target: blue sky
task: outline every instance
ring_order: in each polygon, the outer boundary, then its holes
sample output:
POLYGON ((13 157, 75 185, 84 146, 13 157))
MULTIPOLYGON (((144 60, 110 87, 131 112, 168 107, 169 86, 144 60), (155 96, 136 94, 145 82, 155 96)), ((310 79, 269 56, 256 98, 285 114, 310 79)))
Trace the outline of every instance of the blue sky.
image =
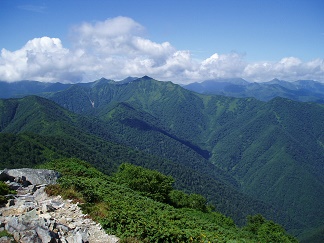
POLYGON ((80 82, 92 81, 101 77, 120 79, 130 76, 139 76, 148 75, 161 80, 170 80, 177 83, 186 83, 209 79, 241 77, 251 81, 263 82, 276 78, 287 80, 308 79, 324 81, 324 1, 320 0, 194 0, 165 0, 161 1, 147 0, 86 0, 60 0, 56 1, 44 0, 0 0, 0 28, 2 32, 0 40, 0 80, 11 81, 30 79, 43 81, 80 82))

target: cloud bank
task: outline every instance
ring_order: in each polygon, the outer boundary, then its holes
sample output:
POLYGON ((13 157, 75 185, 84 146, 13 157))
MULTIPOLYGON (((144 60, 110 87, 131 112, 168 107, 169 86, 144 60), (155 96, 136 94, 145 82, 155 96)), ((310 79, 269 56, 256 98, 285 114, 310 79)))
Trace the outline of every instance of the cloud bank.
POLYGON ((100 22, 92 23, 84 23, 73 28, 72 33, 73 46, 69 49, 64 47, 60 39, 47 37, 36 38, 28 41, 20 50, 10 51, 2 48, 0 58, 0 80, 11 82, 21 80, 35 80, 47 82, 57 81, 70 83, 91 81, 103 77, 119 80, 129 76, 141 76, 148 75, 160 80, 170 80, 176 83, 187 83, 209 79, 226 78, 243 78, 250 81, 262 82, 277 78, 290 81, 301 79, 312 79, 324 82, 324 59, 317 59, 305 62, 295 57, 285 57, 276 62, 267 62, 267 61, 248 63, 244 55, 236 53, 219 54, 215 53, 205 60, 199 61, 193 58, 189 50, 177 50, 169 42, 157 43, 145 38, 145 28, 131 18, 123 17, 117 17, 100 22))

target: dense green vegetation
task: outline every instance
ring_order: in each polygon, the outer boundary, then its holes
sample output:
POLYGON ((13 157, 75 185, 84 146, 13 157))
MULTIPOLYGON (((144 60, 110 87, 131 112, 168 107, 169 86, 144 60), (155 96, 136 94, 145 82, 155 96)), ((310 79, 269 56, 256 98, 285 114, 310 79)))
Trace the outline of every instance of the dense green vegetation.
POLYGON ((66 197, 79 201, 84 212, 100 222, 107 232, 121 237, 123 242, 230 242, 256 242, 260 241, 291 242, 297 242, 294 238, 286 234, 282 227, 270 221, 264 219, 257 221, 256 216, 249 220, 247 227, 241 228, 236 227, 233 220, 216 212, 204 212, 183 207, 177 209, 167 204, 159 202, 161 198, 157 194, 164 195, 166 191, 173 191, 169 186, 171 178, 160 173, 124 163, 114 177, 109 177, 98 171, 85 162, 75 159, 57 160, 41 165, 41 168, 55 169, 62 174, 58 185, 49 186, 46 191, 51 194, 60 194, 66 197), (168 189, 162 188, 155 190, 154 196, 158 201, 152 200, 152 194, 148 193, 148 197, 144 197, 142 192, 148 190, 135 186, 139 191, 131 189, 138 180, 154 187, 155 182, 147 181, 147 178, 155 178, 163 181, 168 189), (129 169, 134 169, 139 173, 136 179, 129 169), (130 177, 131 183, 125 185, 123 178, 130 177), (122 185, 115 183, 121 179, 122 185))
POLYGON ((0 146, 2 159, 1 168, 8 168, 27 167, 53 159, 75 157, 88 161, 108 174, 115 172, 121 163, 127 162, 160 171, 175 178, 175 188, 184 190, 189 193, 196 193, 203 194, 209 202, 216 206, 218 210, 233 218, 239 224, 244 224, 246 216, 250 214, 260 213, 270 218, 289 220, 287 216, 282 214, 271 206, 242 194, 236 189, 229 185, 233 184, 233 180, 211 164, 197 159, 187 158, 193 154, 185 147, 174 144, 173 149, 190 162, 183 164, 180 157, 175 162, 143 152, 137 148, 133 149, 107 141, 112 130, 106 125, 96 120, 87 118, 70 113, 51 102, 34 96, 18 100, 3 100, 3 108, 15 103, 15 114, 11 121, 5 126, 2 132, 20 132, 16 135, 4 133, 0 133, 0 146), (28 124, 25 121, 25 110, 28 110, 29 118, 28 124), (35 130, 36 126, 38 134, 27 132, 35 130), (278 213, 273 217, 274 209, 278 213), (181 152, 185 148, 188 153, 181 152))
POLYGON ((17 192, 15 191, 10 189, 8 185, 2 181, 0 181, 0 206, 7 203, 8 199, 8 198, 5 196, 10 194, 14 194, 17 192))
POLYGON ((319 227, 306 232, 300 236, 299 237, 301 243, 316 242, 322 242, 324 238, 324 227, 323 225, 319 227))
MULTIPOLYGON (((176 178, 174 186, 179 189, 182 189, 191 194, 203 192, 208 195, 208 202, 213 203, 217 209, 234 218, 237 223, 244 224, 247 215, 261 212, 270 217, 272 208, 270 206, 249 198, 230 187, 212 178, 180 165, 167 160, 152 156, 142 152, 100 140, 91 140, 87 137, 87 144, 82 144, 82 139, 78 140, 74 140, 64 137, 43 136, 29 133, 24 133, 16 135, 0 133, 0 142, 1 168, 8 168, 31 167, 54 159, 61 158, 77 157, 88 161, 107 174, 111 174, 117 171, 117 167, 126 161, 149 168, 165 172, 176 178)), ((179 201, 172 204, 176 207, 183 204, 188 204, 188 201, 179 201)), ((179 198, 181 195, 176 194, 172 196, 179 198)))
POLYGON ((301 103, 279 98, 266 102, 262 102, 252 98, 240 99, 221 96, 209 96, 193 93, 169 82, 159 82, 148 77, 144 77, 127 83, 119 83, 103 79, 90 84, 78 84, 60 92, 45 95, 63 107, 57 106, 54 102, 38 97, 30 97, 0 101, 0 131, 10 140, 0 140, 2 150, 3 166, 25 166, 30 162, 35 164, 42 163, 51 159, 75 157, 88 161, 107 174, 115 173, 119 165, 125 162, 156 170, 175 179, 174 188, 185 192, 187 196, 174 192, 173 198, 186 198, 190 194, 200 194, 219 211, 233 218, 237 224, 243 225, 247 215, 260 213, 267 218, 283 224, 285 228, 296 235, 317 229, 321 227, 323 218, 324 182, 323 172, 324 142, 323 131, 324 109, 322 105, 307 103, 301 103), (24 155, 32 160, 23 159, 24 155))
POLYGON ((146 169, 142 167, 133 165, 131 164, 125 163, 119 166, 118 172, 114 175, 113 180, 117 184, 126 186, 127 187, 138 192, 142 195, 150 198, 156 201, 160 202, 167 203, 178 208, 182 208, 184 207, 199 210, 204 212, 208 211, 207 205, 207 201, 202 195, 196 194, 191 194, 189 195, 179 190, 174 190, 173 187, 174 180, 171 176, 167 176, 157 171, 146 169))
MULTIPOLYGON (((173 161, 217 178, 251 196, 270 203, 282 209, 297 221, 301 221, 310 228, 322 225, 324 192, 322 166, 324 154, 324 143, 323 130, 324 110, 322 105, 294 102, 279 97, 268 102, 261 102, 251 98, 241 99, 219 96, 198 95, 169 82, 159 82, 146 77, 125 84, 101 81, 91 86, 76 86, 63 92, 53 94, 50 99, 75 112, 95 116, 106 123, 110 130, 110 139, 126 145, 173 161), (89 96, 94 102, 94 108, 89 101, 89 96), (78 94, 83 99, 76 99, 78 94), (211 163, 217 166, 212 167, 211 163)), ((295 234, 299 233, 298 226, 287 225, 281 218, 281 221, 291 229, 296 228, 295 234)), ((195 191, 207 197, 204 191, 195 191)))
POLYGON ((122 164, 119 168, 118 172, 115 175, 114 179, 117 184, 124 185, 133 190, 140 192, 144 196, 148 197, 156 201, 163 202, 167 202, 169 198, 169 194, 171 191, 174 180, 171 176, 167 176, 160 173, 160 172, 148 170, 141 167, 130 164, 122 164))
POLYGON ((286 242, 295 241, 295 240, 292 236, 287 235, 283 227, 271 221, 266 220, 262 215, 258 214, 258 215, 248 217, 248 221, 247 225, 244 229, 256 235, 260 242, 286 242))

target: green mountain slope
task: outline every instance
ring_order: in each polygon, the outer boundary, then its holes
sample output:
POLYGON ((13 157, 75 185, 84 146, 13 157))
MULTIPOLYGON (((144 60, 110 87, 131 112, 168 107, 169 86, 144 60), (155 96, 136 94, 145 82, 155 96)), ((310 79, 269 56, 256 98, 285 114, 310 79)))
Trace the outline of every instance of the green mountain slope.
MULTIPOLYGON (((198 169, 203 164, 213 164, 235 178, 231 184, 243 192, 265 201, 270 202, 286 211, 297 220, 301 219, 310 227, 318 227, 323 217, 323 160, 324 154, 323 143, 323 106, 314 104, 300 103, 278 98, 268 102, 262 102, 251 98, 241 99, 226 97, 200 95, 189 91, 169 82, 159 82, 148 77, 144 77, 124 84, 110 81, 101 80, 91 85, 76 85, 65 91, 53 94, 49 98, 74 112, 94 116, 105 122, 110 129, 111 139, 143 151, 188 165, 193 169, 198 169)), ((214 172, 208 172, 209 176, 214 172)))
POLYGON ((69 112, 59 107, 54 103, 46 99, 36 96, 31 96, 21 99, 16 99, 0 100, 0 112, 1 116, 0 121, 0 130, 3 132, 15 133, 27 131, 32 131, 36 133, 48 134, 55 133, 63 133, 64 127, 73 127, 73 121, 76 116, 69 112), (58 126, 54 127, 50 125, 56 122, 58 126), (54 128, 56 130, 51 130, 54 128))
MULTIPOLYGON (((88 161, 108 174, 114 172, 121 163, 128 162, 148 168, 158 170, 175 178, 175 186, 188 192, 202 193, 207 197, 209 202, 213 203, 219 211, 234 217, 237 223, 243 224, 247 215, 261 213, 268 218, 280 219, 285 222, 290 221, 289 217, 280 212, 273 214, 276 209, 271 206, 247 196, 237 190, 233 185, 235 180, 212 164, 204 162, 200 155, 196 155, 186 146, 174 139, 164 131, 153 131, 152 136, 161 135, 161 140, 170 142, 182 156, 195 155, 197 160, 192 159, 186 163, 181 163, 180 158, 173 161, 137 149, 133 149, 111 142, 116 134, 112 126, 105 122, 72 113, 62 108, 53 102, 36 96, 31 96, 20 99, 1 100, 0 120, 1 122, 0 145, 2 168, 24 167, 41 163, 54 159, 76 157, 88 161), (184 152, 188 150, 188 155, 184 152)), ((128 109, 124 114, 130 114, 128 109)), ((125 107, 121 103, 118 107, 125 107)))
POLYGON ((220 132, 225 132, 226 136, 217 139, 213 148, 213 161, 236 178, 241 181, 243 191, 250 195, 254 195, 266 201, 279 205, 298 218, 302 218, 312 227, 320 224, 323 217, 323 206, 321 202, 324 197, 323 178, 323 159, 324 154, 323 147, 323 128, 322 123, 324 119, 322 106, 311 104, 298 103, 282 99, 275 99, 259 108, 256 114, 248 113, 241 118, 251 122, 243 124, 239 121, 232 122, 229 127, 236 126, 235 131, 225 126, 220 132), (234 151, 227 150, 230 146, 234 151))

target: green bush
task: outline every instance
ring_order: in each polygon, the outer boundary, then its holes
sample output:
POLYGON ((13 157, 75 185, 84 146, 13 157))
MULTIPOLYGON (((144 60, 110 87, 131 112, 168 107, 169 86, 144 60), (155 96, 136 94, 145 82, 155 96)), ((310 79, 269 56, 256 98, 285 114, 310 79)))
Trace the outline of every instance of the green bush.
POLYGON ((157 171, 150 170, 139 166, 132 165, 132 164, 125 163, 120 166, 118 171, 115 175, 115 179, 116 183, 120 184, 125 185, 133 190, 140 192, 144 196, 150 197, 154 200, 161 202, 166 202, 171 191, 174 180, 171 176, 167 176, 157 171))
POLYGON ((8 198, 4 195, 12 194, 16 194, 16 191, 12 190, 11 191, 9 187, 5 182, 1 181, 0 182, 0 204, 6 204, 8 200, 8 198))
POLYGON ((248 216, 248 222, 246 227, 244 228, 248 231, 256 235, 260 242, 280 242, 284 243, 293 242, 299 242, 295 238, 287 234, 284 229, 281 225, 277 224, 270 220, 266 220, 262 215, 258 214, 254 216, 248 216))
POLYGON ((172 190, 169 195, 169 203, 173 206, 177 208, 181 208, 185 207, 186 208, 190 208, 198 210, 205 212, 207 211, 207 200, 202 195, 196 194, 190 194, 190 195, 178 190, 172 190))

